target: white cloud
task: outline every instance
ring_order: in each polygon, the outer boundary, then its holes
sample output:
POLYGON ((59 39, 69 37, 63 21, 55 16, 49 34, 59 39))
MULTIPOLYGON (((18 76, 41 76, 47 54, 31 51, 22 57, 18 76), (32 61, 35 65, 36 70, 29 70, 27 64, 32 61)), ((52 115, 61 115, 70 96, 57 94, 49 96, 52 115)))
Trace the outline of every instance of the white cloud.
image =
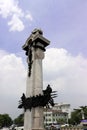
POLYGON ((75 57, 68 53, 65 49, 60 49, 52 48, 47 50, 44 61, 44 71, 43 69, 44 75, 44 80, 46 85, 47 83, 51 84, 54 89, 58 91, 58 95, 59 95, 57 99, 59 100, 57 101, 62 101, 66 102, 71 103, 72 106, 85 105, 87 105, 86 103, 87 89, 87 59, 86 59, 80 55, 78 55, 75 57))
POLYGON ((10 31, 22 31, 24 29, 23 18, 28 19, 30 20, 28 21, 32 21, 33 18, 31 14, 29 12, 28 14, 22 10, 19 6, 19 0, 0 0, 0 14, 3 18, 7 18, 10 17, 10 19, 12 20, 8 21, 8 25, 10 26, 10 31))
POLYGON ((21 58, 16 56, 15 54, 10 54, 4 53, 4 56, 1 50, 0 52, 0 56, 3 56, 1 57, 0 58, 0 103, 1 101, 0 109, 0 113, 7 113, 12 114, 10 115, 14 117, 17 116, 18 112, 19 112, 17 108, 18 106, 18 101, 23 92, 25 92, 26 84, 26 71, 21 58), (16 111, 16 116, 15 114, 16 111))
POLYGON ((33 17, 32 16, 28 11, 25 16, 25 18, 31 21, 33 21, 33 17))
MULTIPOLYGON (((46 50, 45 58, 43 62, 43 70, 44 76, 43 74, 44 80, 44 88, 49 84, 52 86, 53 90, 57 90, 58 92, 58 98, 56 98, 56 101, 59 102, 65 102, 69 103, 73 106, 87 105, 86 103, 87 95, 87 59, 80 55, 74 56, 76 57, 73 56, 64 49, 51 48, 46 50)), ((15 117, 21 112, 18 108, 17 110, 18 102, 19 99, 20 101, 20 97, 24 91, 25 94, 26 86, 26 71, 25 66, 22 61, 22 58, 19 57, 14 54, 8 54, 7 52, 0 50, 0 104, 0 113, 8 113, 12 116, 15 117), (16 116, 15 114, 16 112, 16 116)))
POLYGON ((8 22, 8 24, 10 27, 10 31, 16 31, 14 30, 18 31, 22 31, 24 29, 24 25, 22 21, 21 21, 17 15, 13 15, 12 20, 8 22))
POLYGON ((22 9, 18 7, 18 0, 13 1, 15 0, 0 0, 0 14, 3 15, 1 16, 5 18, 13 14, 18 14, 16 15, 22 16, 23 14, 22 10, 20 10, 22 9))

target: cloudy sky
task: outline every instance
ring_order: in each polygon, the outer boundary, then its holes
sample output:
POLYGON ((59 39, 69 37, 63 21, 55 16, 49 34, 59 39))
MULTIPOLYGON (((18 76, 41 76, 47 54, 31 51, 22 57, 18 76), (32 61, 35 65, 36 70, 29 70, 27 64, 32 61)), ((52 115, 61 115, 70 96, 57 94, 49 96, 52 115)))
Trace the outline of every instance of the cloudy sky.
POLYGON ((56 102, 61 103, 59 102, 70 103, 72 108, 77 108, 82 105, 87 105, 87 0, 49 0, 51 1, 43 0, 15 0, 0 0, 0 113, 8 113, 13 118, 17 117, 21 112, 18 108, 17 110, 18 102, 22 94, 26 89, 26 82, 27 68, 26 57, 24 52, 21 47, 29 36, 34 28, 41 28, 43 31, 45 37, 50 40, 50 44, 47 48, 45 54, 45 58, 43 61, 43 79, 44 89, 49 83, 54 90, 58 91, 58 97, 56 98, 56 102))

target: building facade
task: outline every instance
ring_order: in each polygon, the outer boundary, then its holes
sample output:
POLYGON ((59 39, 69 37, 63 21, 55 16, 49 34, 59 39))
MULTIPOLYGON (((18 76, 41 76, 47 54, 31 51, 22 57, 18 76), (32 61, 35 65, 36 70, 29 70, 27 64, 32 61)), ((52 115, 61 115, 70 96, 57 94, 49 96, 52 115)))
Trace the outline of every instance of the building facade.
POLYGON ((49 109, 45 108, 44 109, 44 125, 60 124, 67 123, 68 123, 68 120, 70 116, 70 104, 62 104, 64 103, 60 104, 56 103, 54 107, 49 109))
POLYGON ((70 118, 71 114, 70 104, 64 103, 55 103, 55 107, 54 105, 53 110, 57 110, 68 113, 68 118, 70 118))

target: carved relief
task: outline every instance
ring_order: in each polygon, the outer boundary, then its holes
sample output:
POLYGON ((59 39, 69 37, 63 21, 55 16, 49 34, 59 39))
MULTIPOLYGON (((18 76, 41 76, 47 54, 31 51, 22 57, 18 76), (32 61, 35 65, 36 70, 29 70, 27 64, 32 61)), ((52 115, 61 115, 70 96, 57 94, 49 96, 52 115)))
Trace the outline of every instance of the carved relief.
POLYGON ((45 107, 46 106, 48 108, 51 106, 49 105, 54 106, 54 102, 53 98, 57 97, 57 94, 55 93, 56 91, 53 92, 51 87, 50 86, 49 84, 46 89, 47 90, 43 90, 43 95, 41 94, 34 96, 26 98, 25 94, 23 92, 23 94, 19 103, 20 103, 18 107, 19 108, 24 108, 25 112, 28 108, 31 112, 31 109, 39 106, 40 107, 45 107))

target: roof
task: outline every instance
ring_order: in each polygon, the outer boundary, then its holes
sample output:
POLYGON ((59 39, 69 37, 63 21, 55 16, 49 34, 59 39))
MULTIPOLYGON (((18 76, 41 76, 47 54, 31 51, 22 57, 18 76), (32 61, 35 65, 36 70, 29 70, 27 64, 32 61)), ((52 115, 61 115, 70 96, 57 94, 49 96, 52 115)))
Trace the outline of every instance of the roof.
POLYGON ((44 109, 44 112, 51 112, 55 114, 58 113, 63 114, 61 113, 66 114, 68 113, 66 112, 62 112, 61 110, 57 110, 47 109, 48 110, 44 109))
POLYGON ((87 119, 85 119, 80 122, 87 122, 87 119))
POLYGON ((81 121, 81 124, 87 124, 87 119, 85 119, 81 121))

